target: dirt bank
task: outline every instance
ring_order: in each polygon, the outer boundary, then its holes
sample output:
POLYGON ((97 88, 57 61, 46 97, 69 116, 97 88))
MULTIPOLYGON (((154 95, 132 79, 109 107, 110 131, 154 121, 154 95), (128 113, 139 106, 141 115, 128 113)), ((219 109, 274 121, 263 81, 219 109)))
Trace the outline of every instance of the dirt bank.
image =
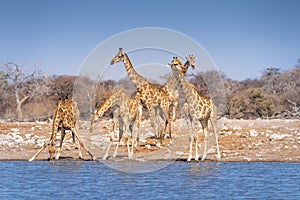
MULTIPOLYGON (((219 139, 222 161, 240 161, 244 162, 265 161, 292 162, 300 162, 300 120, 234 120, 224 119, 219 122, 219 139)), ((51 122, 0 122, 0 160, 27 160, 49 139, 51 132, 51 122)), ((141 146, 135 152, 135 160, 185 160, 188 155, 188 130, 184 120, 177 120, 173 125, 173 145, 167 145, 168 140, 165 140, 164 145, 160 148, 155 145, 155 141, 149 138, 153 137, 152 129, 150 127, 149 122, 144 122, 141 134, 141 146)), ((112 127, 111 121, 102 121, 98 126, 94 133, 89 133, 89 122, 85 121, 80 122, 79 132, 86 145, 97 158, 101 161, 109 142, 109 137, 112 127)), ((69 159, 77 159, 78 155, 76 145, 72 143, 71 134, 67 134, 63 147, 62 158, 69 159)), ((214 139, 211 134, 208 147, 209 151, 207 158, 208 161, 216 161, 216 151, 214 139)), ((127 159, 127 154, 125 146, 121 146, 116 158, 112 157, 113 147, 109 154, 109 160, 120 160, 127 159)), ((48 156, 47 150, 44 150, 36 160, 46 160, 48 156)), ((89 155, 82 149, 84 159, 90 160, 89 155)), ((203 142, 203 134, 200 135, 201 147, 203 142)), ((60 133, 56 139, 60 140, 60 133)), ((200 155, 202 155, 202 148, 200 148, 200 155)))

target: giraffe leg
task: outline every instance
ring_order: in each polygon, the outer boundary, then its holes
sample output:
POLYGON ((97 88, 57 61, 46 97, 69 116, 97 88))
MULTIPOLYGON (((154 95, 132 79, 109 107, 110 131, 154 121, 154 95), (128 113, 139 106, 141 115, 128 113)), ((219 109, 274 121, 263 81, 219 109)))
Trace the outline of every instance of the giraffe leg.
POLYGON ((97 159, 88 149, 80 138, 80 137, 75 129, 70 130, 75 134, 75 136, 77 139, 79 143, 88 153, 92 159, 94 161, 98 160, 97 159))
POLYGON ((78 140, 75 141, 75 135, 72 131, 73 141, 73 143, 76 143, 77 145, 79 158, 80 159, 84 158, 82 156, 81 148, 80 144, 78 140))
POLYGON ((176 112, 178 105, 178 101, 177 99, 174 103, 173 101, 172 114, 172 121, 175 122, 176 120, 176 112))
POLYGON ((103 157, 104 160, 107 160, 109 151, 112 144, 112 141, 110 141, 110 142, 104 156, 103 157))
POLYGON ((193 144, 194 138, 192 133, 189 137, 189 155, 187 161, 190 162, 192 158, 193 146, 193 144))
POLYGON ((161 118, 162 113, 161 113, 159 108, 156 108, 155 111, 155 119, 157 127, 157 136, 160 140, 160 144, 162 144, 162 141, 164 136, 165 128, 161 126, 161 119, 163 119, 163 115, 161 118))
MULTIPOLYGON (((137 142, 137 146, 139 147, 139 143, 140 131, 142 120, 142 105, 139 104, 138 106, 138 110, 136 118, 136 122, 134 123, 137 123, 137 130, 138 128, 136 138, 137 142)), ((133 132, 135 128, 135 127, 136 126, 131 127, 133 128, 133 132)))
MULTIPOLYGON (((128 159, 131 160, 132 154, 131 156, 130 142, 128 139, 127 137, 126 142, 128 154, 128 159)), ((132 145, 133 145, 133 144, 132 143, 132 145)))
POLYGON ((140 122, 138 122, 139 118, 139 112, 138 112, 134 119, 133 119, 131 123, 132 123, 131 133, 132 136, 131 141, 132 139, 131 144, 132 142, 131 150, 132 154, 131 157, 133 156, 134 152, 133 153, 134 149, 135 148, 139 148, 139 141, 140 129, 140 125, 139 127, 140 122), (138 129, 136 132, 135 129, 137 123, 138 125, 138 129))
POLYGON ((173 144, 172 140, 171 127, 171 120, 169 114, 168 104, 167 104, 163 106, 163 109, 166 120, 165 131, 164 129, 165 133, 167 129, 168 129, 170 141, 170 142, 168 143, 173 144))
POLYGON ((125 138, 126 146, 127 144, 128 158, 130 160, 132 160, 133 156, 133 147, 134 145, 133 138, 129 139, 128 135, 126 135, 125 138), (131 146, 130 148, 130 144, 131 142, 131 146))
POLYGON ((207 153, 207 148, 208 132, 208 119, 203 119, 202 121, 201 119, 201 124, 203 129, 204 135, 204 148, 203 148, 204 150, 203 155, 201 159, 201 161, 204 161, 206 159, 207 153))
POLYGON ((160 138, 159 137, 159 133, 157 133, 157 131, 155 127, 156 127, 154 118, 155 114, 154 108, 153 110, 152 107, 149 107, 149 109, 148 107, 149 113, 150 117, 149 115, 150 119, 151 125, 153 129, 153 133, 155 134, 156 139, 160 138))
POLYGON ((35 155, 31 157, 28 161, 31 162, 36 159, 36 158, 44 149, 48 147, 48 146, 52 140, 50 138, 50 140, 46 142, 43 146, 35 155))
POLYGON ((213 121, 212 119, 210 120, 213 130, 215 139, 217 148, 217 159, 220 159, 221 157, 220 150, 219 149, 218 138, 218 134, 216 126, 217 127, 216 121, 213 121))
POLYGON ((198 143, 199 145, 198 134, 195 128, 196 127, 193 123, 194 134, 193 132, 194 136, 195 148, 195 160, 198 161, 199 159, 199 147, 198 143))
POLYGON ((134 151, 134 147, 136 142, 137 142, 135 138, 132 138, 131 141, 132 146, 131 147, 131 161, 133 159, 134 151))
POLYGON ((120 144, 121 139, 122 139, 124 128, 125 126, 125 132, 126 130, 126 125, 127 127, 126 120, 124 119, 118 118, 120 119, 119 122, 119 135, 118 142, 115 149, 113 156, 114 157, 118 156, 117 155, 118 148, 120 144))
POLYGON ((133 151, 134 145, 135 133, 133 136, 132 131, 132 126, 130 129, 129 116, 129 111, 125 114, 124 118, 126 119, 124 119, 125 123, 125 131, 126 139, 125 141, 127 145, 128 154, 128 158, 130 161, 133 157, 133 151), (128 129, 129 130, 131 131, 131 139, 129 139, 128 129), (130 147, 130 142, 131 144, 131 150, 130 147))
POLYGON ((137 121, 136 123, 136 121, 132 121, 132 125, 130 129, 131 134, 132 138, 133 138, 135 139, 134 146, 136 148, 140 147, 139 146, 139 128, 136 133, 136 130, 135 132, 136 126, 137 121))
POLYGON ((187 161, 190 162, 192 158, 193 143, 194 139, 194 129, 192 124, 192 120, 190 117, 187 121, 189 125, 189 155, 187 161))
POLYGON ((61 132, 61 137, 60 146, 58 151, 55 157, 56 160, 58 160, 60 156, 60 151, 61 153, 63 141, 65 137, 65 129, 62 129, 61 132))
POLYGON ((118 156, 117 155, 118 148, 120 143, 120 141, 119 141, 116 146, 113 156, 114 157, 118 156))

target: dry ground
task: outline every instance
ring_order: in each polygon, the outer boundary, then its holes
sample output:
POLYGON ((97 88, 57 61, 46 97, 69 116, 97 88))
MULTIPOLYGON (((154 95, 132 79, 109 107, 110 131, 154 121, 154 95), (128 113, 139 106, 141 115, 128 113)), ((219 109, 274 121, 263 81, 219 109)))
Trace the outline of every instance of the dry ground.
MULTIPOLYGON (((241 162, 262 161, 295 162, 300 162, 300 120, 296 119, 292 120, 235 120, 223 119, 219 121, 219 140, 221 155, 221 161, 243 161, 241 162)), ((51 122, 25 122, 21 123, 15 122, 0 122, 0 160, 27 160, 49 139, 51 132, 51 122)), ((165 140, 161 148, 157 147, 154 139, 149 139, 153 134, 148 122, 144 122, 141 134, 141 146, 135 150, 134 160, 174 160, 185 161, 188 155, 188 130, 184 120, 177 120, 172 127, 174 139, 172 145, 168 145, 168 139, 165 140)), ((89 133, 89 122, 80 121, 80 125, 79 132, 85 144, 96 157, 101 161, 109 142, 109 135, 113 124, 109 121, 104 121, 100 123, 94 133, 89 133)), ((67 159, 77 159, 78 156, 76 146, 72 142, 70 134, 67 134, 63 147, 62 158, 67 159)), ((210 133, 208 146, 209 152, 207 159, 209 161, 217 161, 215 144, 213 135, 210 133)), ((127 154, 125 146, 121 146, 119 150, 117 158, 112 157, 113 151, 113 147, 109 154, 109 160, 122 160, 127 159, 127 154)), ((48 157, 47 148, 36 159, 45 161, 48 157)), ((202 155, 203 134, 200 133, 200 155, 202 155)), ((89 155, 82 149, 84 159, 89 160, 89 155)), ((59 142, 60 134, 58 134, 57 143, 59 142)))

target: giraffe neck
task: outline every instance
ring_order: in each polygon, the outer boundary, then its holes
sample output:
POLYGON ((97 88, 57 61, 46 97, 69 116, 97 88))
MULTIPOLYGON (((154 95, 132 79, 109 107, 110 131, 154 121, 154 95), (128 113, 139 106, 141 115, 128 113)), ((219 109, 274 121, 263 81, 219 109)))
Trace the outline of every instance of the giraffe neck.
POLYGON ((138 88, 144 85, 149 83, 147 79, 136 72, 136 71, 133 67, 129 58, 127 54, 125 52, 124 57, 124 62, 125 68, 127 72, 130 79, 137 88, 138 88))
POLYGON ((178 83, 178 84, 181 88, 184 94, 187 99, 188 100, 192 95, 191 96, 193 88, 191 86, 190 88, 190 83, 183 78, 183 74, 176 70, 172 70, 173 72, 173 74, 175 78, 178 83))
POLYGON ((190 61, 186 61, 182 68, 181 67, 181 72, 183 76, 185 76, 187 72, 188 69, 191 65, 190 61))
MULTIPOLYGON (((164 88, 165 88, 169 91, 171 91, 176 90, 179 84, 179 82, 176 77, 176 74, 173 73, 168 79, 168 80, 165 85, 164 88)), ((181 69, 181 73, 183 77, 185 76, 190 65, 190 62, 188 61, 187 60, 181 69)))
POLYGON ((172 74, 168 79, 168 80, 164 86, 163 89, 164 87, 167 91, 171 91, 176 90, 178 86, 178 82, 174 74, 172 74))
POLYGON ((52 128, 53 133, 52 134, 57 131, 59 123, 61 116, 60 117, 61 113, 60 111, 61 101, 59 101, 58 106, 56 110, 56 112, 54 116, 52 128))
POLYGON ((121 104, 120 103, 122 100, 122 95, 126 95, 125 94, 123 89, 120 89, 118 90, 109 96, 102 105, 98 108, 96 113, 98 116, 102 116, 109 108, 117 104, 121 104))

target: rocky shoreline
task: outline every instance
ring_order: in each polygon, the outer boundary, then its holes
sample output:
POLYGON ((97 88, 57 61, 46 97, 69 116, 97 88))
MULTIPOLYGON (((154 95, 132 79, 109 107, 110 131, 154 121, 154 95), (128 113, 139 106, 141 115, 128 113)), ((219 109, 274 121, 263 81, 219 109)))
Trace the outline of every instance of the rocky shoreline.
MULTIPOLYGON (((218 122, 219 127, 219 139, 220 149, 222 157, 219 161, 226 162, 300 162, 300 119, 246 120, 232 120, 224 118, 218 122)), ((0 122, 0 161, 7 161, 22 160, 26 161, 40 149, 49 138, 51 134, 51 130, 52 122, 0 122)), ((160 149, 156 146, 154 140, 149 138, 153 137, 151 130, 150 123, 146 121, 143 124, 140 148, 135 151, 135 160, 142 161, 155 161, 159 160, 170 161, 186 161, 188 154, 188 130, 184 120, 178 119, 172 127, 175 138, 172 145, 167 145, 167 139, 160 149)), ((89 126, 89 121, 80 121, 79 132, 86 146, 92 151, 99 161, 101 161, 109 142, 109 137, 112 127, 112 122, 108 120, 103 120, 98 126, 95 132, 91 134, 88 130, 89 126)), ((68 133, 63 146, 63 150, 61 160, 78 160, 78 155, 76 145, 72 143, 72 139, 68 133)), ((209 138, 207 161, 218 161, 216 157, 216 150, 212 133, 209 138)), ((127 153, 124 144, 120 149, 116 158, 112 157, 112 149, 108 161, 120 161, 127 160, 127 153)), ((48 156, 47 150, 44 150, 37 159, 39 161, 47 160, 48 156)), ((89 155, 82 149, 84 160, 90 160, 89 155)), ((203 134, 200 134, 201 147, 203 142, 203 134)), ((60 140, 60 133, 56 138, 60 140)), ((200 156, 202 153, 202 148, 200 148, 200 156)))

